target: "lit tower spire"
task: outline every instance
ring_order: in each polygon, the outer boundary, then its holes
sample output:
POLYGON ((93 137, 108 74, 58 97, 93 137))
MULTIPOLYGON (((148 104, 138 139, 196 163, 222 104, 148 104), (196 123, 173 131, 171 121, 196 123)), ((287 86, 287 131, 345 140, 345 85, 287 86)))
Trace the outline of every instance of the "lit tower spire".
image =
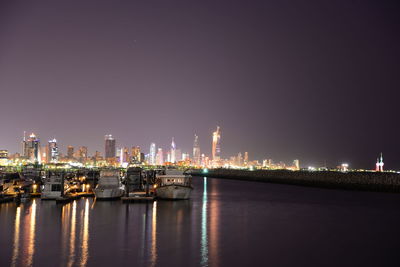
POLYGON ((376 167, 376 171, 379 172, 383 172, 383 168, 384 164, 383 159, 383 152, 382 154, 381 152, 380 157, 377 158, 376 167))
POLYGON ((215 161, 219 161, 220 159, 220 141, 221 135, 220 128, 221 127, 217 126, 217 129, 214 133, 213 131, 212 142, 212 160, 215 161))
POLYGON ((176 163, 176 145, 174 141, 174 136, 172 139, 171 146, 170 155, 171 163, 176 163))
POLYGON ((194 138, 193 151, 193 156, 194 164, 198 166, 199 164, 200 166, 200 156, 201 158, 200 149, 198 138, 199 137, 195 134, 194 138))

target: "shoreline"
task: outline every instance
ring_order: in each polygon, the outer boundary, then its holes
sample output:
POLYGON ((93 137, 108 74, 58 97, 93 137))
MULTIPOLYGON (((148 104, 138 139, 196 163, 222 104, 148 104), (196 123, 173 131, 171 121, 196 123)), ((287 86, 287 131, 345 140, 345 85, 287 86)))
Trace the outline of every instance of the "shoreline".
POLYGON ((323 171, 301 171, 279 170, 255 170, 217 169, 210 169, 205 174, 202 169, 194 169, 190 171, 192 176, 200 176, 214 178, 270 183, 295 185, 311 187, 360 191, 384 192, 395 193, 400 193, 400 174, 388 172, 345 172, 323 171))

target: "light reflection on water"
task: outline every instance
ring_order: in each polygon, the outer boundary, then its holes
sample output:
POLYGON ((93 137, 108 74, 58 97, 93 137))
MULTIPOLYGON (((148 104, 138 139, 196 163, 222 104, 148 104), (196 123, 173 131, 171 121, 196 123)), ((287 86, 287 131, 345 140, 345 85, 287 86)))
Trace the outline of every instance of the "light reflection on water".
POLYGON ((21 211, 21 207, 18 206, 16 212, 14 228, 14 234, 13 249, 13 253, 12 257, 11 264, 12 267, 16 266, 17 261, 19 252, 19 247, 20 233, 20 229, 21 211))
POLYGON ((151 266, 155 266, 157 261, 157 202, 156 200, 153 204, 152 215, 152 220, 151 239, 151 266))
POLYGON ((202 201, 201 222, 201 266, 208 266, 208 248, 207 227, 207 179, 205 176, 203 179, 203 196, 202 201))

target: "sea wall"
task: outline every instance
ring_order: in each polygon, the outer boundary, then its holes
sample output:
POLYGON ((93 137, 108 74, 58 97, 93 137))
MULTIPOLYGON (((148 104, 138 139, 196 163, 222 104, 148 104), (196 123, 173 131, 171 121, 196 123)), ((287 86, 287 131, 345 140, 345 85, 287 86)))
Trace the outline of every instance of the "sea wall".
POLYGON ((207 173, 204 173, 203 170, 196 169, 191 171, 193 176, 201 176, 217 178, 263 182, 319 187, 344 189, 353 190, 379 191, 386 192, 400 192, 400 174, 389 172, 349 172, 319 171, 300 171, 278 170, 255 170, 217 169, 209 169, 207 173))

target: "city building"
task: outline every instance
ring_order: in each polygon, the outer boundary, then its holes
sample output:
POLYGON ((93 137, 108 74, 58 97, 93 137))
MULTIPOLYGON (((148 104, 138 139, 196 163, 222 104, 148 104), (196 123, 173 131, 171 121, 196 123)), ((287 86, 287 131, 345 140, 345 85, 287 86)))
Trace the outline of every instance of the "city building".
POLYGON ((131 148, 131 162, 134 163, 138 163, 142 162, 143 158, 141 156, 141 151, 139 146, 135 146, 131 148))
POLYGON ((9 155, 8 154, 8 150, 0 150, 0 165, 6 165, 8 162, 9 155))
POLYGON ((74 157, 74 147, 70 145, 67 147, 67 158, 69 159, 73 159, 74 157))
POLYGON ((175 163, 177 162, 176 151, 176 145, 174 141, 174 138, 172 138, 170 153, 170 161, 168 162, 175 163))
POLYGON ((33 163, 41 163, 40 145, 40 141, 36 136, 33 132, 29 137, 27 140, 24 135, 23 145, 24 157, 28 160, 33 163))
POLYGON ((56 139, 53 139, 48 141, 46 152, 46 162, 49 163, 57 163, 59 159, 59 152, 56 139))
POLYGON ((115 137, 114 139, 112 135, 105 135, 105 160, 109 163, 115 163, 116 151, 116 142, 115 137))
POLYGON ((244 165, 247 166, 249 162, 249 159, 248 152, 245 152, 244 155, 244 165))
POLYGON ((85 146, 80 146, 78 150, 78 158, 79 162, 84 163, 88 160, 89 155, 88 154, 88 148, 85 146))
POLYGON ((150 147, 149 158, 149 164, 151 165, 155 165, 156 163, 156 145, 155 143, 151 143, 150 147))
POLYGON ((193 148, 193 161, 194 165, 199 166, 201 162, 201 156, 199 143, 198 138, 198 137, 195 133, 193 148))
POLYGON ((217 126, 217 129, 214 133, 213 131, 212 140, 212 159, 215 163, 216 162, 220 160, 220 156, 221 150, 220 145, 221 135, 220 128, 221 127, 217 126))
POLYGON ((162 148, 158 148, 158 149, 156 157, 156 164, 159 165, 163 165, 164 163, 163 155, 163 151, 162 148))

